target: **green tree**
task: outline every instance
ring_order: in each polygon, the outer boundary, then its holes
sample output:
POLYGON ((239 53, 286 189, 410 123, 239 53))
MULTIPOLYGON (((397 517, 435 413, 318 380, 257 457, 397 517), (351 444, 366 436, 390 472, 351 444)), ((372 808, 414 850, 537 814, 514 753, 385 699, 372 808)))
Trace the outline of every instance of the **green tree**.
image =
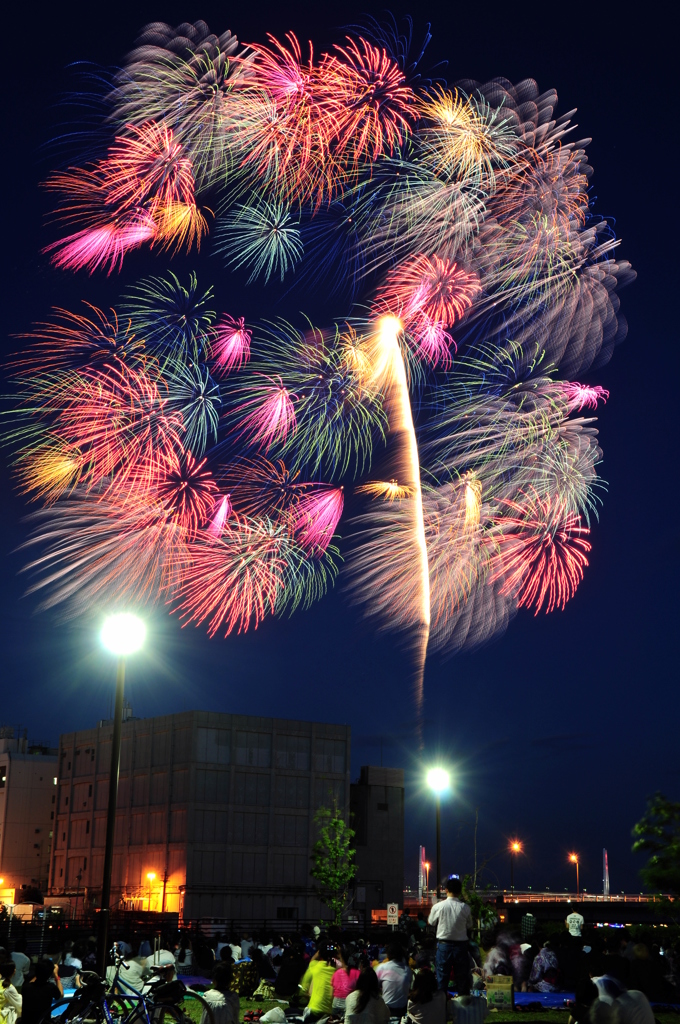
POLYGON ((680 896, 680 803, 672 802, 658 792, 653 797, 648 799, 647 808, 643 816, 635 825, 632 831, 634 842, 632 848, 634 853, 650 853, 647 862, 640 870, 640 874, 646 886, 652 891, 670 894, 675 897, 680 896))
POLYGON ((342 914, 348 903, 349 886, 356 873, 354 858, 355 851, 351 844, 356 833, 348 825, 335 800, 332 807, 320 807, 313 818, 318 830, 318 838, 313 848, 312 856, 313 866, 310 873, 318 884, 315 888, 320 900, 331 910, 334 924, 340 926, 342 921, 342 914))

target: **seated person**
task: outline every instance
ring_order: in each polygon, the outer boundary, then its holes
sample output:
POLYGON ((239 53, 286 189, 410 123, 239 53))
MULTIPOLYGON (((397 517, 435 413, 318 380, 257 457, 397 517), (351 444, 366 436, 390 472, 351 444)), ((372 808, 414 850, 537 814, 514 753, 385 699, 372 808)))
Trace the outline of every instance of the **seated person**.
POLYGON ((230 963, 219 962, 214 969, 213 974, 212 988, 204 992, 204 999, 209 1003, 213 1016, 213 1021, 208 1021, 208 1013, 204 1010, 201 1020, 201 1024, 239 1024, 240 1014, 240 1000, 238 995, 230 989, 233 976, 233 969, 230 963))
POLYGON ((21 1021, 25 1024, 37 1024, 50 1013, 51 1007, 54 1000, 63 995, 63 986, 58 971, 57 965, 48 959, 38 960, 33 969, 32 975, 22 988, 22 1008, 21 1021))

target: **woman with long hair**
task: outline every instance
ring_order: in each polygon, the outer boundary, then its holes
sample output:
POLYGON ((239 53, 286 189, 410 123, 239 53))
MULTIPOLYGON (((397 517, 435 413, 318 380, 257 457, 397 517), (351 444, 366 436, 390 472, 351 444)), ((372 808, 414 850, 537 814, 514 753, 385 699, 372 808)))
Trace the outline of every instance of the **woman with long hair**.
POLYGON ((430 969, 424 967, 415 975, 407 1003, 407 1019, 415 1024, 446 1024, 447 1014, 447 996, 444 991, 438 989, 436 977, 430 969))
POLYGON ((388 1008, 380 993, 380 983, 375 972, 370 966, 362 970, 356 984, 356 989, 346 998, 345 1024, 388 1024, 390 1016, 388 1008))

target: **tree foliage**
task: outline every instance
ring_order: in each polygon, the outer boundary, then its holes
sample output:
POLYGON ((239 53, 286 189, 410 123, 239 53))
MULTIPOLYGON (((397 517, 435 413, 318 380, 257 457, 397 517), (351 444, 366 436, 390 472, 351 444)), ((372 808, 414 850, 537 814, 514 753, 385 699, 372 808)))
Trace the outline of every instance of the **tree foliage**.
POLYGON ((346 822, 338 804, 334 801, 332 807, 320 807, 316 813, 314 819, 318 832, 318 838, 313 848, 312 855, 313 866, 310 873, 318 884, 315 888, 320 899, 331 911, 334 924, 341 925, 343 912, 348 904, 349 886, 356 873, 354 858, 355 851, 351 844, 355 833, 346 822))
POLYGON ((640 874, 646 886, 652 891, 670 894, 676 897, 680 896, 680 803, 670 801, 658 791, 653 797, 648 799, 647 808, 642 818, 635 825, 632 831, 634 841, 632 849, 634 853, 650 853, 647 862, 640 870, 640 874))

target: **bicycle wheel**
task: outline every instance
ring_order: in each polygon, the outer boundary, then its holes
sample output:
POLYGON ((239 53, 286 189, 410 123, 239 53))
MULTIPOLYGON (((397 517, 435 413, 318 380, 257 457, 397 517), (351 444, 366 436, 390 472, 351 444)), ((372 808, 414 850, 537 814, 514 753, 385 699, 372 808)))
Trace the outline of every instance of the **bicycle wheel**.
POLYGON ((192 989, 187 988, 181 1002, 177 1005, 183 1016, 183 1024, 214 1024, 214 1014, 213 1009, 209 1002, 201 995, 192 989))

